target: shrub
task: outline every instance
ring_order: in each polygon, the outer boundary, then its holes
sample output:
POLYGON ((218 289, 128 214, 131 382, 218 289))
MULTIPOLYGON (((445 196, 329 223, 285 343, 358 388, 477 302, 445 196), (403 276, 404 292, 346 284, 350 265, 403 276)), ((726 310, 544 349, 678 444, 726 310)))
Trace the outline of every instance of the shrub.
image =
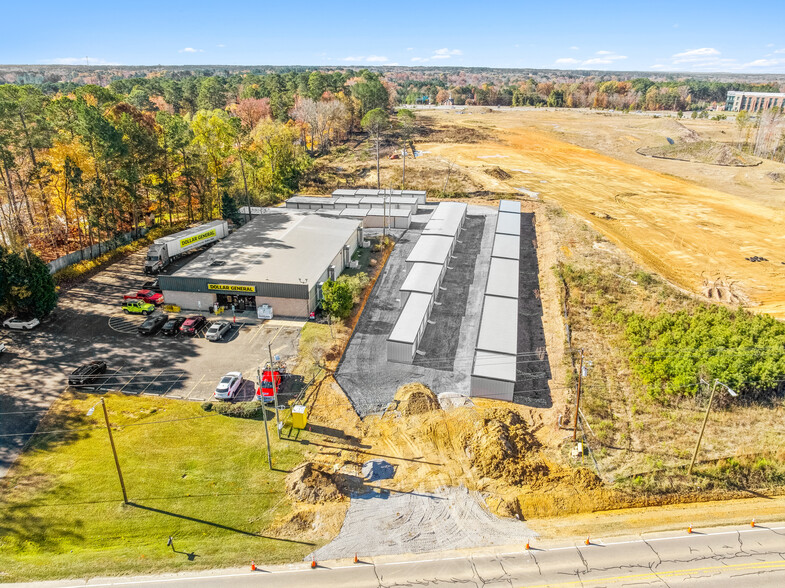
POLYGON ((226 416, 251 419, 262 415, 263 406, 261 402, 253 401, 243 402, 234 404, 230 403, 216 403, 212 405, 216 413, 226 416))
POLYGON ((201 407, 204 411, 209 412, 213 410, 213 402, 209 401, 208 401, 201 403, 201 407))

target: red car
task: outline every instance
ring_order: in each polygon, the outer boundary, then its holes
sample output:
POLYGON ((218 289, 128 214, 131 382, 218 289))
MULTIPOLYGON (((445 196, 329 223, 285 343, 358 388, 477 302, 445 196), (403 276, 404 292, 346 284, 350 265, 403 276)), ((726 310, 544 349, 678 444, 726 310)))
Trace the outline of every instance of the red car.
POLYGON ((137 299, 142 300, 147 303, 153 304, 157 306, 163 303, 164 301, 163 295, 149 290, 143 289, 134 294, 127 294, 123 296, 124 300, 131 299, 137 299))
POLYGON ((282 380, 281 373, 277 370, 271 371, 268 364, 262 374, 261 388, 257 387, 255 396, 255 400, 260 401, 262 400, 266 403, 274 401, 274 393, 276 389, 280 390, 282 380), (275 381, 275 389, 273 385, 273 377, 275 381))
POLYGON ((199 331, 207 322, 205 317, 200 315, 192 315, 187 318, 183 323, 180 328, 181 333, 193 336, 197 334, 199 331))

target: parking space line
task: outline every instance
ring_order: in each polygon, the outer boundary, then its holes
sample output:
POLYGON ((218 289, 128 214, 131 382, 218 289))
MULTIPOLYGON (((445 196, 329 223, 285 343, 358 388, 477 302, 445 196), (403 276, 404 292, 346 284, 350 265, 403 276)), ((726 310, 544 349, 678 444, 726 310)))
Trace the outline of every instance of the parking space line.
POLYGON ((120 393, 121 392, 140 375, 142 371, 142 369, 141 369, 137 371, 137 373, 130 377, 126 382, 120 389, 120 393))
POLYGON ((151 384, 155 383, 158 378, 162 376, 165 370, 163 368, 158 375, 153 377, 148 383, 142 391, 142 394, 146 393, 147 390, 151 384))
POLYGON ((201 377, 199 380, 192 388, 185 397, 185 399, 190 399, 191 394, 193 393, 196 388, 200 385, 204 378, 204 374, 203 373, 201 377))
MULTIPOLYGON (((163 396, 164 396, 168 395, 171 390, 175 385, 179 383, 182 378, 184 374, 184 372, 180 371, 182 372, 179 372, 176 379, 174 380, 163 394, 163 396)), ((183 396, 179 396, 180 399, 183 396)))

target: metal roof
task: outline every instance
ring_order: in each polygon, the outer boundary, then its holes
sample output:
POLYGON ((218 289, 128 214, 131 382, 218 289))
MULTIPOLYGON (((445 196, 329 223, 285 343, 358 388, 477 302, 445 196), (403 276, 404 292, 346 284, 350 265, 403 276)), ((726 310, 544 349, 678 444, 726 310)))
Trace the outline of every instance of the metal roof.
POLYGON ((492 252, 492 257, 505 258, 518 260, 520 256, 520 237, 516 235, 495 234, 492 252))
POLYGON ((498 208, 499 212, 521 213, 521 204, 519 201, 507 200, 500 200, 498 208))
POLYGON ((375 196, 379 195, 383 192, 382 191, 375 189, 359 189, 356 191, 356 195, 361 196, 375 196))
POLYGON ((520 231, 521 215, 507 212, 499 212, 497 219, 496 233, 516 235, 520 235, 520 231))
POLYGON ((240 229, 174 273, 178 277, 196 277, 222 280, 300 284, 306 281, 311 286, 316 284, 346 243, 351 241, 361 226, 361 221, 345 218, 336 218, 307 211, 283 208, 267 208, 264 213, 254 218, 240 229))
POLYGON ((359 218, 363 218, 366 216, 382 217, 386 214, 388 217, 407 217, 411 216, 411 211, 408 209, 388 209, 385 214, 384 209, 380 207, 372 208, 363 207, 361 208, 345 208, 338 211, 342 217, 359 218))
POLYGON ((515 382, 517 378, 516 365, 516 356, 481 350, 477 350, 475 353, 472 375, 487 378, 506 381, 515 382))
POLYGON ((408 262, 418 262, 444 264, 448 261, 453 243, 454 239, 451 237, 432 235, 422 235, 412 249, 406 260, 408 262))
POLYGON ((431 302, 432 295, 418 292, 413 292, 409 297, 388 339, 388 340, 406 343, 415 343, 420 328, 427 317, 431 302))
POLYGON ((336 197, 347 196, 354 196, 358 190, 354 189, 336 189, 332 194, 332 196, 336 197))
POLYGON ((297 203, 318 204, 327 205, 336 203, 337 198, 333 197, 307 196, 302 196, 298 195, 290 198, 285 202, 297 203))
POLYGON ((519 259, 491 258, 487 284, 485 293, 488 295, 500 296, 517 299, 519 296, 519 259))
POLYGON ((451 202, 440 202, 437 206, 433 213, 432 212, 431 220, 436 219, 441 219, 464 218, 467 210, 467 206, 465 203, 451 202))
POLYGON ((477 344, 475 349, 517 355, 518 314, 518 300, 495 296, 485 295, 477 344))
POLYGON ((434 293, 438 286, 442 273, 442 267, 438 265, 430 263, 414 263, 399 290, 403 291, 429 293, 434 293))
POLYGON ((423 231, 423 235, 442 235, 451 237, 455 237, 459 232, 465 218, 466 205, 459 203, 440 203, 435 210, 423 231), (459 206, 450 206, 455 204, 459 204, 459 206))

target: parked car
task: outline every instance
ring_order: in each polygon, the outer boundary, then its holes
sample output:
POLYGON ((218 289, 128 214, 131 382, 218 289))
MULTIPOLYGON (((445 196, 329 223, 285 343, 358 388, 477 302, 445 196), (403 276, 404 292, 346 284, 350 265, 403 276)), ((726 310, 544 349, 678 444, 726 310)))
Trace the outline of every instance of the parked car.
POLYGON ((153 304, 147 303, 141 300, 123 300, 122 308, 125 313, 149 315, 155 311, 155 307, 153 304))
POLYGON ((0 343, 0 353, 3 353, 6 349, 6 345, 4 343, 0 343))
POLYGON ((162 294, 162 289, 160 288, 158 279, 153 280, 145 282, 142 286, 143 289, 150 290, 156 293, 162 294))
POLYGON ((107 364, 103 361, 95 360, 83 364, 76 368, 71 374, 68 379, 68 385, 76 387, 100 385, 102 379, 99 377, 107 371, 107 364))
POLYGON ((40 324, 40 321, 36 318, 25 318, 14 316, 3 322, 3 326, 10 329, 21 330, 31 330, 40 324))
POLYGON ((176 336, 180 331, 181 327, 185 321, 185 317, 175 317, 170 319, 165 323, 161 329, 161 333, 166 336, 176 336))
POLYGON ((217 386, 214 393, 214 398, 221 400, 227 400, 233 398, 236 394, 243 380, 241 372, 228 372, 220 381, 217 386))
POLYGON ((150 304, 159 305, 163 303, 164 299, 162 295, 151 290, 142 289, 135 294, 131 293, 124 295, 124 300, 138 299, 150 304))
POLYGON ((231 323, 225 320, 221 320, 212 323, 205 335, 205 338, 211 341, 217 341, 223 338, 226 334, 230 332, 232 327, 231 323))
POLYGON ((197 334, 199 331, 205 324, 207 322, 204 316, 198 315, 193 315, 188 317, 183 323, 180 328, 181 333, 193 336, 197 334))
POLYGON ((148 318, 139 326, 137 330, 140 335, 152 335, 158 332, 166 324, 169 319, 168 315, 164 314, 159 315, 153 315, 148 318))

